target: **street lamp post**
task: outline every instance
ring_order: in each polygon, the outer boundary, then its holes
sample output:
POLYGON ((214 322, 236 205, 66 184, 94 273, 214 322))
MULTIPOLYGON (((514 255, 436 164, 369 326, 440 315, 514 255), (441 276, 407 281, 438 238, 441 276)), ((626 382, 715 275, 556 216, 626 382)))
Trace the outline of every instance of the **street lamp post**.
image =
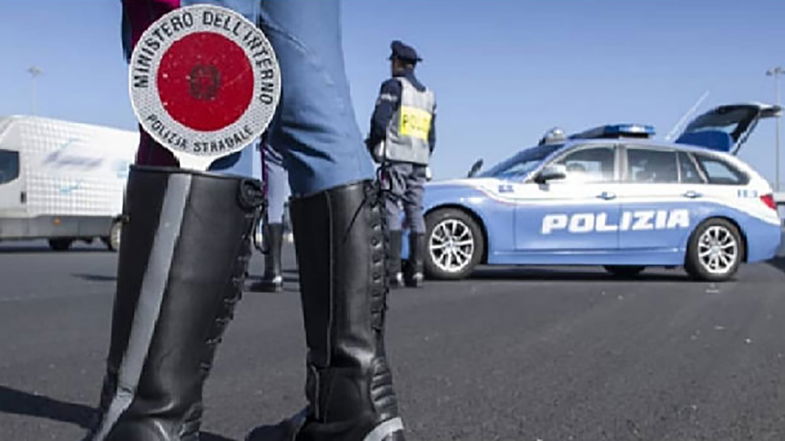
MULTIPOLYGON (((775 155, 775 192, 780 192, 780 115, 776 115, 776 122, 775 155)), ((776 104, 780 106, 779 76, 785 74, 785 68, 778 66, 768 70, 765 75, 774 77, 775 89, 775 94, 776 104)))
POLYGON ((41 75, 43 72, 41 69, 35 66, 32 66, 27 69, 27 72, 31 75, 32 79, 32 88, 31 107, 31 111, 34 116, 37 113, 36 98, 36 81, 37 77, 41 75))

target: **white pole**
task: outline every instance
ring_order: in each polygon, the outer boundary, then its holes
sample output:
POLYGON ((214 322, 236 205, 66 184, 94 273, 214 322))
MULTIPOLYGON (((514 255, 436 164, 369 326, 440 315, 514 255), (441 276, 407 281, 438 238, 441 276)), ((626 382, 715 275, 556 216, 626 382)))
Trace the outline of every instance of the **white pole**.
POLYGON ((32 88, 31 109, 31 113, 32 115, 36 115, 37 111, 36 100, 36 78, 37 77, 33 76, 32 81, 32 88))
MULTIPOLYGON (((780 145, 780 121, 781 115, 775 116, 776 120, 775 151, 775 193, 780 191, 780 145)), ((778 66, 768 70, 766 73, 767 76, 773 76, 775 84, 775 95, 776 105, 780 107, 780 100, 779 77, 780 75, 785 74, 785 68, 778 66)))
MULTIPOLYGON (((779 193, 780 189, 780 121, 781 115, 777 115, 776 130, 777 131, 775 145, 776 152, 774 156, 775 165, 774 170, 774 185, 775 191, 779 193)), ((774 76, 774 86, 778 107, 780 104, 780 78, 779 74, 783 72, 780 68, 774 76)))

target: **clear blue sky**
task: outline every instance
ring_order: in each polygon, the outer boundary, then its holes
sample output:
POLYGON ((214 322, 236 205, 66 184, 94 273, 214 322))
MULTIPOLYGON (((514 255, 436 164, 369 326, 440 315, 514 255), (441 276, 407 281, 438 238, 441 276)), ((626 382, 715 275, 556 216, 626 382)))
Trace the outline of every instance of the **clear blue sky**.
MULTIPOLYGON (((774 101, 774 82, 764 71, 776 65, 785 65, 785 0, 658 0, 654 1, 464 0, 343 0, 344 44, 348 73, 359 124, 364 134, 379 85, 388 74, 389 41, 398 38, 416 47, 425 60, 418 68, 420 79, 436 91, 439 106, 438 143, 433 165, 435 177, 462 176, 476 158, 485 157, 486 164, 502 159, 519 148, 533 144, 545 130, 557 124, 572 132, 608 122, 641 122, 655 125, 662 137, 707 89, 711 93, 700 110, 724 103, 747 101, 774 101)), ((35 65, 45 72, 36 80, 37 115, 133 129, 135 125, 127 96, 125 65, 119 41, 120 0, 0 0, 0 55, 0 115, 32 113, 32 79, 25 69, 35 65)), ((741 154, 767 177, 773 178, 774 122, 766 120, 741 154)))

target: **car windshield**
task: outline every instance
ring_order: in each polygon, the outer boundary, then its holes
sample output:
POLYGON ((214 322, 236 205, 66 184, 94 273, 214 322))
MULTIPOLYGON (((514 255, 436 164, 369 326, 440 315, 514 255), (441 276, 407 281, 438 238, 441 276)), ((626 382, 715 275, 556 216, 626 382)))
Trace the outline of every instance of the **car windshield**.
POLYGON ((561 144, 553 144, 534 147, 521 151, 512 157, 498 164, 479 176, 484 177, 506 178, 506 179, 523 177, 527 175, 537 167, 544 159, 557 150, 564 146, 561 144))

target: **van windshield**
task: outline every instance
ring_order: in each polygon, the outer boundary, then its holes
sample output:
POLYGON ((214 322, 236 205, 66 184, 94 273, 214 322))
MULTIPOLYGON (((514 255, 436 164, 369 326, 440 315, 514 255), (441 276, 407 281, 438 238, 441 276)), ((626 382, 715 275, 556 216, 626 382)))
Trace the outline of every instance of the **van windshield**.
POLYGON ((19 176, 19 153, 15 151, 4 150, 0 149, 0 185, 13 181, 19 176))
POLYGON ((512 178, 523 178, 536 168, 544 159, 563 146, 563 144, 549 144, 530 148, 522 151, 510 158, 496 165, 484 173, 480 174, 481 177, 490 177, 511 179, 512 178))

